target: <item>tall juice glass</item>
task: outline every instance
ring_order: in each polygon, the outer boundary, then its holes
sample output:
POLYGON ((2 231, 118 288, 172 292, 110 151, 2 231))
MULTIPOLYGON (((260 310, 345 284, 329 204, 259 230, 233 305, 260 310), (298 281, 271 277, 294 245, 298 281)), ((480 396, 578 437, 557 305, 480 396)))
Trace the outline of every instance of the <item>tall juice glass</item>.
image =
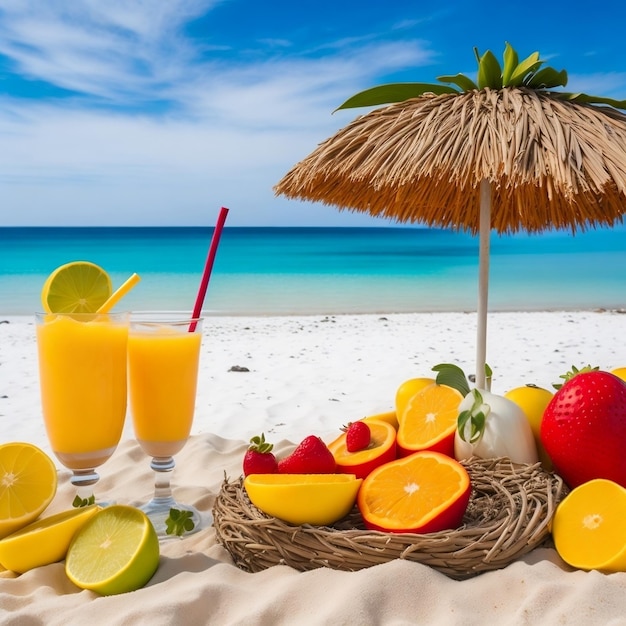
POLYGON ((129 313, 87 314, 50 314, 36 313, 36 321, 41 399, 45 426, 52 449, 59 461, 73 472, 71 483, 77 487, 77 495, 83 502, 93 498, 93 487, 100 477, 95 469, 109 459, 115 450, 121 437, 127 408, 127 346, 129 323, 129 313))
POLYGON ((202 318, 173 320, 139 317, 131 320, 128 345, 128 354, 131 410, 136 438, 144 451, 152 457, 151 466, 155 474, 155 493, 151 501, 141 507, 151 520, 159 536, 166 537, 166 521, 172 508, 190 512, 195 531, 203 526, 203 517, 195 507, 177 502, 172 495, 170 476, 175 464, 173 457, 183 448, 190 434, 195 410, 196 390, 202 333, 202 318))

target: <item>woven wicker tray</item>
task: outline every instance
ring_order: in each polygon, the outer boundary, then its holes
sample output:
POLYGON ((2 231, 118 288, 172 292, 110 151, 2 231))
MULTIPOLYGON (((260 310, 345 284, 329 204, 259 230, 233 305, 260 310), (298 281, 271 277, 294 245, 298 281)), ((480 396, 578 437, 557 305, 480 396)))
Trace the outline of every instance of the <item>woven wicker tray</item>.
POLYGON ((559 476, 543 470, 540 465, 515 465, 505 458, 485 460, 474 458, 463 462, 471 477, 472 492, 462 526, 457 529, 428 534, 398 534, 365 530, 357 507, 345 518, 331 527, 293 526, 263 513, 250 503, 244 488, 242 478, 230 483, 226 477, 216 500, 213 512, 217 540, 228 550, 237 566, 249 572, 260 571, 277 564, 285 564, 302 571, 323 567, 354 571, 399 558, 426 564, 455 579, 467 578, 483 572, 502 568, 526 553, 550 540, 548 525, 560 500, 568 490, 559 476))

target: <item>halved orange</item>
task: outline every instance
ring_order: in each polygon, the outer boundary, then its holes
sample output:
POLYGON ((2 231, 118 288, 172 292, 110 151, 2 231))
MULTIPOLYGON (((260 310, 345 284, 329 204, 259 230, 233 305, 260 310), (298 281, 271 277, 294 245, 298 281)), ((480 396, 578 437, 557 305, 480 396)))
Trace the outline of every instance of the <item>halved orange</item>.
POLYGON ((582 484, 569 493, 558 506, 552 521, 552 533, 556 549, 563 560, 570 565, 579 569, 590 570, 594 569, 609 572, 626 571, 626 534, 624 530, 624 521, 626 517, 626 489, 612 481, 604 479, 595 479, 582 484))
POLYGON ((425 377, 416 377, 404 381, 398 388, 396 392, 395 401, 396 413, 398 417, 404 413, 410 401, 416 393, 435 382, 435 378, 425 377))
POLYGON ((375 467, 396 459, 396 429, 388 422, 371 418, 364 419, 370 428, 370 445, 365 449, 355 452, 348 452, 346 444, 346 433, 343 434, 327 445, 336 460, 336 471, 340 473, 353 474, 358 478, 365 478, 375 467))
POLYGON ((471 490, 470 478, 465 468, 456 460, 439 452, 423 451, 380 466, 374 470, 364 479, 357 497, 357 503, 367 529, 401 533, 427 533, 456 528, 460 525, 468 504, 471 490))
POLYGON ((457 390, 446 385, 431 383, 412 396, 408 402, 403 413, 398 415, 399 426, 397 436, 397 441, 399 456, 405 456, 423 450, 433 450, 454 457, 454 438, 456 430, 460 404, 464 396, 457 390))

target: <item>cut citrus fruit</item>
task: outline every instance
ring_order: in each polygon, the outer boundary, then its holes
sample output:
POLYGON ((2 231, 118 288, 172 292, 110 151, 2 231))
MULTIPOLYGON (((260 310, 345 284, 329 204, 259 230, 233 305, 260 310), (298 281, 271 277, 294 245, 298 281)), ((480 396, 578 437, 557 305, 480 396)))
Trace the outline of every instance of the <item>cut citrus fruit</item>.
POLYGON ((67 552, 65 569, 68 577, 78 587, 91 590, 103 595, 117 594, 132 591, 144 586, 154 574, 158 566, 160 556, 158 538, 153 526, 144 512, 134 507, 123 505, 111 505, 99 511, 88 520, 74 536, 67 552))
POLYGON ((66 511, 36 521, 0 540, 0 563, 6 568, 17 573, 22 573, 34 568, 56 562, 65 558, 70 543, 77 530, 93 515, 100 509, 96 504, 85 507, 66 511))
POLYGON ((595 569, 607 572, 626 571, 626 535, 624 531, 624 519, 626 519, 626 490, 617 483, 604 479, 595 479, 582 484, 569 493, 558 506, 552 521, 552 534, 557 552, 565 562, 574 567, 587 570, 595 569))
POLYGON ((389 412, 379 413, 367 416, 361 419, 368 423, 372 420, 388 422, 397 431, 398 427, 398 423, 396 411, 387 411, 389 412))
POLYGON ((399 418, 405 411, 409 402, 415 394, 431 384, 435 383, 435 379, 427 377, 418 377, 407 380, 400 385, 396 391, 395 402, 396 413, 399 418))
POLYGON ((61 266, 54 270, 45 281, 41 294, 42 305, 46 313, 94 313, 108 300, 112 293, 112 282, 106 271, 96 264, 85 261, 74 261, 61 266))
POLYGON ((516 403, 523 411, 531 427, 535 441, 539 458, 544 468, 549 471, 552 471, 552 462, 541 441, 540 435, 542 416, 553 395, 551 391, 532 385, 525 385, 513 389, 505 393, 504 397, 516 403))
POLYGON ((0 445, 0 539, 34 521, 46 508, 54 497, 57 487, 57 472, 54 462, 40 449, 32 444, 16 442, 0 445))
POLYGON ((398 450, 401 457, 422 450, 434 450, 454 457, 454 437, 456 430, 460 404, 463 399, 463 395, 455 389, 446 385, 433 383, 426 386, 411 397, 403 413, 398 415, 399 425, 397 437, 398 450))
POLYGON ((428 533, 459 527, 469 501, 471 487, 469 475, 460 463, 446 455, 436 452, 424 451, 390 462, 375 469, 365 478, 358 494, 357 503, 366 527, 373 530, 403 533, 428 533))
POLYGON ((329 525, 346 516, 353 507, 362 480, 348 474, 251 474, 244 479, 244 486, 251 501, 257 508, 269 515, 295 525, 309 524, 316 525, 329 525))
POLYGON ((611 373, 620 378, 626 382, 626 367, 619 367, 612 370, 611 369, 611 373))
POLYGON ((389 422, 369 418, 365 420, 370 429, 370 444, 367 448, 354 452, 349 452, 346 445, 346 433, 342 434, 327 446, 335 458, 338 473, 354 474, 358 478, 364 478, 374 469, 384 463, 395 460, 396 456, 396 430, 389 422))

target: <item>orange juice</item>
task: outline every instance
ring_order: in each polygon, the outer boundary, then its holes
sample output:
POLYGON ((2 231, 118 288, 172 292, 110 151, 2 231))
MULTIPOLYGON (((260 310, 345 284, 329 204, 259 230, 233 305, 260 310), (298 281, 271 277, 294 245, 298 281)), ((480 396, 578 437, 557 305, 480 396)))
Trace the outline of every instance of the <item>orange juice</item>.
POLYGON ((94 468, 105 462, 115 450, 122 434, 127 404, 127 364, 128 314, 112 314, 103 316, 49 314, 37 316, 37 335, 42 409, 48 437, 54 453, 66 467, 77 470, 94 468))
POLYGON ((131 324, 128 346, 130 401, 136 438, 145 452, 154 457, 166 457, 174 455, 183 448, 190 434, 195 409, 196 389, 201 339, 200 322, 194 332, 189 332, 189 322, 178 324, 159 323, 131 324))

